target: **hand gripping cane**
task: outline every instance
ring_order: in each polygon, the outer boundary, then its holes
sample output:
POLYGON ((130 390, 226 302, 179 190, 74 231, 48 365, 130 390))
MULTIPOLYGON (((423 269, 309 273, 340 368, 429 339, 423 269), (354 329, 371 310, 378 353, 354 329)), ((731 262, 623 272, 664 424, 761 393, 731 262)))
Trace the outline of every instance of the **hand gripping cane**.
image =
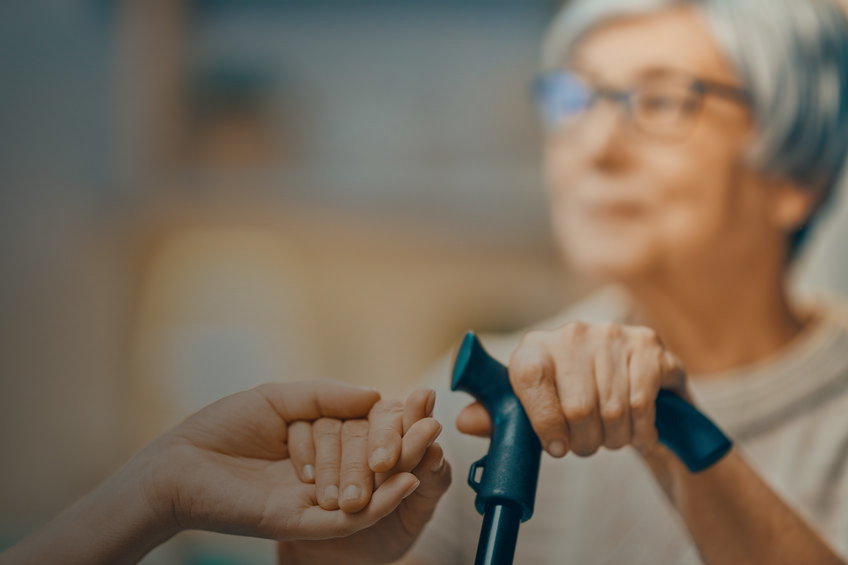
MULTIPOLYGON (((458 352, 453 370, 451 388, 469 393, 485 407, 492 421, 491 441, 487 455, 472 464, 467 482, 477 494, 475 504, 477 511, 484 516, 475 565, 512 565, 520 522, 526 521, 532 516, 541 455, 541 445, 509 382, 507 368, 493 358, 485 351, 474 333, 470 331, 465 337, 458 352)), ((722 458, 731 448, 731 441, 706 417, 690 404, 671 391, 661 390, 656 401, 656 424, 660 441, 674 452, 693 473, 704 470, 722 458)))

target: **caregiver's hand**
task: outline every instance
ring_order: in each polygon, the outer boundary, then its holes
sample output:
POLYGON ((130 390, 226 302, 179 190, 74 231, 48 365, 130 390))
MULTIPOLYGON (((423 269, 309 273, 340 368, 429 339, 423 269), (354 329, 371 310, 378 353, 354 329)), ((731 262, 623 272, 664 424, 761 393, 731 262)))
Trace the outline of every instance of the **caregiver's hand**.
MULTIPOLYGON (((551 331, 534 331, 527 333, 511 356, 508 368, 510 381, 545 449, 553 456, 560 457, 571 451, 580 456, 592 456, 602 445, 613 450, 631 444, 643 453, 652 452, 658 441, 655 423, 655 402, 660 388, 670 389, 689 400, 684 370, 677 358, 665 348, 654 331, 648 328, 611 323, 597 324, 573 322, 551 331)), ((487 434, 490 426, 488 416, 483 408, 475 403, 463 410, 457 419, 457 426, 462 432, 478 435, 487 434)))
POLYGON ((304 481, 315 481, 321 504, 331 508, 338 504, 353 511, 366 502, 373 484, 380 485, 378 492, 399 473, 412 472, 420 481, 420 486, 389 515, 370 527, 347 537, 321 541, 295 541, 280 544, 278 552, 280 562, 289 565, 334 565, 341 563, 348 565, 388 563, 396 561, 409 549, 431 517, 437 502, 450 485, 451 473, 440 446, 434 442, 442 428, 431 416, 436 395, 430 390, 419 390, 410 395, 405 402, 382 400, 376 404, 369 415, 367 425, 357 424, 346 435, 345 424, 320 420, 310 425, 299 423, 291 428, 290 449, 297 468, 303 469, 314 466, 314 471, 300 472, 304 481), (336 502, 335 495, 340 492, 342 497, 336 502), (330 493, 320 496, 329 489, 330 493))
POLYGON ((331 505, 319 506, 320 495, 312 484, 304 484, 298 477, 291 459, 291 428, 302 422, 344 421, 343 427, 362 422, 380 397, 376 391, 329 382, 305 382, 289 384, 267 384, 223 399, 201 410, 161 439, 154 456, 162 462, 150 485, 152 499, 166 504, 173 515, 172 527, 179 529, 200 529, 277 539, 322 539, 350 534, 372 524, 392 511, 419 483, 410 473, 399 474, 376 491, 356 510, 363 510, 354 515, 343 512, 331 505))
POLYGON ((209 405, 141 450, 119 471, 47 525, 0 556, 0 564, 35 563, 132 563, 182 529, 198 529, 278 539, 320 539, 348 535, 371 525, 392 512, 420 483, 414 475, 402 471, 392 476, 375 491, 362 511, 354 514, 320 508, 313 485, 301 483, 289 458, 288 431, 290 422, 330 417, 342 419, 365 418, 380 396, 376 391, 326 381, 285 384, 269 384, 235 394, 209 405))

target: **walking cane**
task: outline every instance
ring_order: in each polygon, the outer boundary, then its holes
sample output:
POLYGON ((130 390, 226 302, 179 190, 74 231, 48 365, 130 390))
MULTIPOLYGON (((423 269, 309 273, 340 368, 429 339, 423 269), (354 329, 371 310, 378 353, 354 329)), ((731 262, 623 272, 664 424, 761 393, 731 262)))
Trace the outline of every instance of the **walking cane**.
MULTIPOLYGON (((532 517, 541 455, 541 445, 509 382, 507 368, 487 353, 473 332, 469 332, 463 340, 454 363, 451 388, 469 393, 486 409, 492 421, 491 441, 486 455, 471 465, 467 482, 476 493, 475 507, 484 516, 474 565, 512 565, 520 523, 532 517)), ((704 470, 718 461, 730 450, 732 443, 710 420, 690 404, 671 391, 661 390, 656 401, 656 424, 660 442, 670 448, 693 473, 704 470)))

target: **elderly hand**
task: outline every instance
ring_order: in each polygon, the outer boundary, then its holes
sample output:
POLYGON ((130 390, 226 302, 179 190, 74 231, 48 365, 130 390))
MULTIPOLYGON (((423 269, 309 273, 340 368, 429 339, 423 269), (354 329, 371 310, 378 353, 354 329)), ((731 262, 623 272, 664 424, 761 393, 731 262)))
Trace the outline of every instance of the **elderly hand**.
MULTIPOLYGON (((570 451, 581 456, 593 455, 602 445, 612 450, 631 444, 643 453, 653 451, 658 440, 655 424, 655 402, 660 388, 670 389, 689 400, 684 370, 677 358, 665 348, 654 331, 648 328, 609 323, 593 324, 573 322, 551 331, 534 331, 527 333, 511 356, 508 368, 510 381, 546 451, 558 458, 570 451)), ((484 408, 475 403, 463 410, 456 421, 461 432, 477 435, 488 434, 490 423, 484 408)))
POLYGON ((395 400, 380 400, 372 408, 367 419, 351 419, 323 418, 313 421, 295 421, 289 428, 289 450, 292 461, 302 481, 316 484, 316 495, 320 506, 328 510, 340 509, 352 513, 361 511, 369 501, 373 488, 382 484, 390 471, 411 470, 410 459, 419 460, 441 431, 441 426, 431 417, 435 402, 435 391, 423 389, 413 392, 405 403, 395 400))
POLYGON ((291 457, 303 480, 309 482, 314 481, 321 506, 330 509, 338 507, 353 512, 367 504, 374 484, 378 486, 377 492, 398 473, 411 472, 420 480, 420 486, 389 515, 372 526, 345 538, 321 541, 297 541, 279 544, 280 563, 314 565, 344 563, 351 565, 361 563, 387 563, 396 561, 408 550, 432 515, 436 504, 451 482, 450 466, 444 459, 441 447, 434 442, 442 428, 431 416, 436 394, 429 390, 420 390, 411 394, 405 402, 380 400, 371 411, 367 421, 340 421, 324 418, 311 424, 299 423, 291 428, 290 443, 291 457))

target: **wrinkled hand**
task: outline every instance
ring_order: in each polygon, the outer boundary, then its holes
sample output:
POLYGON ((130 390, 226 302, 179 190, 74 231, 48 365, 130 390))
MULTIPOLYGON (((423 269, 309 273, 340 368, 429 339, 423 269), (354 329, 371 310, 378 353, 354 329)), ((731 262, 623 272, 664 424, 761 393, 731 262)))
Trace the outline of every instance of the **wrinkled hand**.
POLYGON ((206 407, 141 451, 140 459, 153 467, 147 487, 160 515, 177 531, 184 529, 200 529, 281 540, 296 539, 322 539, 347 535, 369 526, 391 513, 418 485, 418 479, 409 473, 397 473, 382 484, 356 514, 319 506, 314 485, 302 483, 289 456, 291 422, 329 417, 350 420, 366 417, 380 397, 376 391, 326 381, 283 384, 268 384, 227 397, 206 407))
POLYGON ((412 472, 420 481, 420 486, 389 515, 370 527, 348 537, 319 542, 299 541, 279 544, 279 556, 282 563, 334 564, 385 563, 396 561, 409 549, 431 516, 439 499, 450 484, 450 466, 444 459, 441 447, 434 442, 442 428, 431 416, 435 399, 434 391, 420 390, 411 394, 405 402, 381 400, 372 409, 367 420, 349 420, 323 419, 312 423, 300 422, 291 428, 290 447, 292 460, 303 482, 314 482, 321 506, 330 509, 338 507, 350 512, 356 512, 372 500, 372 486, 377 486, 374 496, 399 473, 412 472))
MULTIPOLYGON (((570 451, 580 456, 592 456, 602 445, 612 450, 631 444, 643 453, 653 451, 658 440, 655 424, 655 401, 661 387, 670 389, 689 400, 684 370, 678 359, 665 348, 654 331, 648 328, 609 323, 593 324, 573 322, 551 331, 533 331, 526 334, 510 359, 508 368, 510 381, 546 451, 558 458, 570 451)), ((490 428, 489 417, 481 405, 474 403, 463 410, 457 419, 458 430, 475 435, 487 435, 490 428)))

